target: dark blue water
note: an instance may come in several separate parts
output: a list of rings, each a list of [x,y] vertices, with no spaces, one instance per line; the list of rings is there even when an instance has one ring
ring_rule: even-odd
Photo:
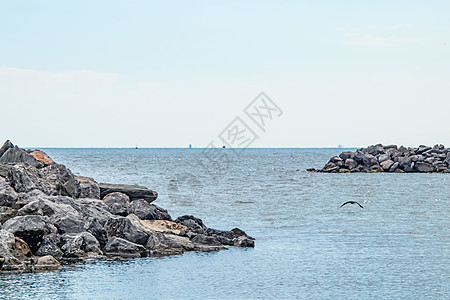
[[[343,149],[250,149],[236,153],[229,149],[219,149],[211,154],[198,149],[46,149],[47,153],[56,161],[67,165],[76,174],[91,176],[100,182],[133,183],[147,186],[159,192],[156,204],[168,209],[172,216],[192,214],[203,219],[207,226],[219,229],[230,229],[238,226],[257,239],[255,249],[232,249],[215,253],[187,253],[179,256],[118,261],[104,260],[66,266],[62,271],[43,273],[0,276],[0,298],[35,299],[133,299],[169,298],[206,299],[281,298],[327,299],[450,299],[450,174],[325,174],[304,172],[306,168],[323,166],[331,156],[338,154]],[[365,209],[350,205],[340,208],[340,203],[356,199]],[[219,163],[210,161],[211,156],[220,157]]]

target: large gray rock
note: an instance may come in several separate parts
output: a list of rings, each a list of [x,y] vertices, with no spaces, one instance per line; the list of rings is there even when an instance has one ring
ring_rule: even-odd
[[[93,235],[87,232],[83,232],[76,234],[66,234],[61,237],[62,243],[61,249],[63,252],[63,258],[66,260],[71,260],[76,261],[91,257],[96,257],[102,255],[102,251],[100,249],[100,244]]]
[[[104,249],[104,254],[111,256],[115,256],[127,258],[136,258],[143,257],[147,256],[147,250],[143,246],[115,236],[109,239]]]
[[[14,145],[10,142],[12,141],[9,140],[5,141],[5,142],[0,149],[0,159],[2,156],[8,149],[13,148],[14,148]]]
[[[115,184],[101,183],[99,184],[100,190],[100,197],[102,198],[106,196],[107,194],[115,192],[120,192],[128,195],[131,201],[138,199],[143,199],[150,203],[154,201],[158,196],[157,192],[151,190],[145,187],[136,185]]]
[[[155,257],[163,256],[181,254],[186,251],[186,246],[182,246],[187,244],[191,246],[187,249],[193,250],[194,246],[188,239],[185,243],[181,243],[176,240],[172,238],[169,238],[161,232],[157,232],[150,235],[146,244],[145,247],[148,250],[149,256],[157,256]]]
[[[125,217],[113,216],[107,221],[105,225],[105,229],[109,238],[114,237],[119,237],[125,239],[129,241],[137,244],[144,245],[148,239],[148,234],[136,227],[129,219]]]
[[[5,206],[0,206],[0,225],[2,224],[9,219],[13,218],[13,217],[17,216],[17,210],[13,208]]]
[[[416,162],[414,167],[417,171],[422,172],[433,172],[435,171],[435,167],[431,164],[426,162]]]
[[[0,206],[7,206],[11,207],[18,198],[18,196],[14,189],[1,177],[0,178]]]
[[[384,171],[389,171],[392,166],[395,163],[391,160],[389,159],[387,160],[386,160],[380,163],[380,165]]]
[[[36,264],[33,266],[33,270],[37,272],[40,271],[46,271],[62,269],[62,267],[61,263],[52,256],[50,255],[45,255],[47,256],[38,257],[37,260]]]
[[[79,197],[82,198],[87,198],[100,199],[100,189],[98,183],[92,178],[90,177],[76,176],[75,177],[78,182],[80,189]]]
[[[3,229],[4,229],[12,233],[16,236],[24,240],[30,247],[33,253],[38,250],[44,236],[51,233],[56,233],[57,231],[56,227],[50,223],[48,217],[33,215],[28,216],[18,216],[8,220],[3,224]]]
[[[40,256],[42,256],[51,255],[57,259],[61,259],[63,255],[64,254],[60,248],[61,243],[61,235],[54,233],[50,233],[52,234],[45,235],[42,240],[37,251],[36,250],[35,255]]]
[[[191,231],[197,234],[203,234],[207,229],[207,227],[203,224],[202,220],[193,216],[189,215],[185,215],[180,217],[179,217],[174,221],[177,223],[181,224],[185,226]]]
[[[17,165],[14,163],[0,163],[0,177],[2,177],[6,178],[9,171],[14,165]]]
[[[119,192],[108,193],[103,199],[104,204],[105,203],[107,207],[109,212],[115,215],[126,216],[127,214],[127,210],[130,203],[130,201],[129,196],[123,193]]]
[[[41,169],[37,169],[34,167],[20,164],[12,167],[8,172],[7,177],[10,184],[17,192],[28,192],[34,189],[40,190],[48,195],[63,195],[75,198],[79,196],[79,185],[72,172],[63,165],[57,164],[50,165]]]
[[[349,158],[345,160],[345,167],[349,168],[347,169],[351,169],[355,168],[358,164],[354,159],[350,158]]]
[[[6,150],[0,158],[0,163],[23,163],[40,168],[44,166],[44,163],[41,162],[24,150],[16,146],[7,150]]]
[[[138,199],[131,202],[128,207],[127,214],[133,214],[137,215],[140,219],[145,220],[172,220],[171,216],[168,214],[167,210],[161,208],[155,205],[150,204],[146,201],[142,199]]]

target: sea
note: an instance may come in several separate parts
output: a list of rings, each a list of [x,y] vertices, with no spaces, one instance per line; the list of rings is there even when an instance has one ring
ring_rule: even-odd
[[[181,255],[158,258],[124,259],[104,259],[66,265],[61,271],[0,275],[0,299],[450,299],[450,174],[395,174],[373,173],[331,174],[307,172],[307,168],[322,168],[331,157],[346,149],[141,149],[43,149],[57,162],[67,165],[74,174],[93,177],[99,182],[137,184],[156,190],[159,194],[155,204],[168,210],[172,217],[191,215],[201,218],[208,227],[224,230],[240,228],[256,239],[254,248],[237,248],[211,253],[190,252]],[[364,208],[351,204],[340,207],[342,203],[351,200],[359,202]]]

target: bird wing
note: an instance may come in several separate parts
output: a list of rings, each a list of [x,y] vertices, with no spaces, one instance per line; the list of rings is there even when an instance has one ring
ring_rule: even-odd
[[[348,201],[344,203],[339,207],[342,207],[347,204],[352,203],[352,201]]]

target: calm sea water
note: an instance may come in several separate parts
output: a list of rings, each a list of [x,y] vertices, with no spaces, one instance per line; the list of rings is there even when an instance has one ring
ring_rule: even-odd
[[[160,196],[154,203],[169,210],[173,218],[185,214],[192,214],[202,219],[207,226],[223,230],[239,227],[256,239],[256,247],[252,249],[236,249],[212,253],[188,253],[178,256],[117,261],[104,260],[66,266],[62,271],[33,274],[0,275],[0,299],[146,299],[159,298],[205,299],[282,298],[321,299],[450,299],[450,174],[322,174],[304,172],[306,168],[323,166],[331,156],[340,153],[343,149],[247,149],[236,154],[230,149],[219,149],[212,153],[206,153],[199,149],[44,149],[55,161],[66,164],[76,174],[90,176],[101,182],[140,184],[158,191]],[[364,205],[364,210],[352,204],[339,209],[340,203],[354,199]],[[226,156],[217,164],[211,163],[208,159],[211,155]]]

